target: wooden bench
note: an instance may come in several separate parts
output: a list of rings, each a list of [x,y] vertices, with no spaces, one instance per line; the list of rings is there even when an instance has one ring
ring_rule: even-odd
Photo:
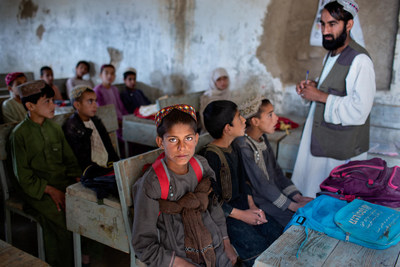
[[[0,241],[0,265],[3,266],[28,266],[41,267],[50,266],[47,263],[31,255],[20,250],[1,240]]]
[[[256,259],[254,266],[259,267],[286,266],[290,267],[295,266],[311,266],[315,267],[324,266],[398,266],[400,259],[400,243],[394,246],[384,250],[379,250],[371,249],[354,244],[338,240],[330,237],[322,233],[309,229],[308,238],[301,250],[298,258],[295,256],[306,237],[305,231],[303,226],[292,226],[281,236],[266,250]]]
[[[158,88],[151,86],[139,81],[137,81],[135,87],[143,91],[144,95],[149,99],[151,103],[155,103],[157,99],[163,95],[163,91]],[[125,89],[125,84],[123,83],[119,83],[121,84],[115,84],[115,85],[118,89],[120,93],[124,91]]]

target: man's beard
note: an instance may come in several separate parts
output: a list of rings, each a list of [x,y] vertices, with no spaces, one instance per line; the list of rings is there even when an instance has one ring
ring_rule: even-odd
[[[332,51],[336,50],[344,45],[347,38],[346,25],[344,25],[342,33],[335,39],[333,35],[332,34],[328,34],[323,36],[323,47],[328,50],[331,51]],[[332,40],[326,40],[325,37],[329,37],[328,36],[332,37]]]

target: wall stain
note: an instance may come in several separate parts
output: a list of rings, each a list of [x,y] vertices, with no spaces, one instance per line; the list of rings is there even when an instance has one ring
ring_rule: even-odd
[[[321,69],[321,63],[326,51],[322,48],[309,46],[309,40],[310,32],[317,8],[318,1],[310,0],[297,1],[285,0],[270,0],[262,26],[264,30],[260,38],[260,44],[256,51],[256,55],[259,60],[273,76],[281,79],[282,83],[287,84],[296,83],[305,78],[306,71],[309,70],[311,79],[315,79],[318,75]]]
[[[25,19],[34,18],[36,15],[38,9],[38,5],[36,5],[30,0],[22,0],[19,5],[19,10],[17,16],[18,19]]]
[[[190,40],[193,32],[194,18],[195,0],[168,0],[168,14],[169,22],[171,26],[171,34],[173,38],[174,42],[174,48],[173,46],[174,53],[172,65],[172,73],[178,73],[182,72],[183,67],[185,59],[185,50],[187,50],[191,44]],[[176,92],[185,92],[187,84],[183,81],[181,75],[170,75],[171,82]]]
[[[109,53],[110,59],[110,64],[112,64],[117,70],[119,66],[121,61],[123,60],[123,51],[117,49],[112,47],[107,47],[107,52]]]
[[[41,41],[42,39],[43,34],[45,31],[45,27],[41,24],[40,24],[37,29],[36,32],[36,34]]]

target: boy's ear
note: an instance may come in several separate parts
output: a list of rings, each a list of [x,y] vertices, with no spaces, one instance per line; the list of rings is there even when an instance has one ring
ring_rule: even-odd
[[[77,110],[78,110],[80,102],[79,104],[79,101],[74,101],[73,103],[73,107]]]
[[[196,146],[198,144],[199,136],[199,135],[197,132],[195,136],[195,140]]]
[[[162,142],[162,138],[158,136],[156,138],[156,142],[159,148],[165,149],[164,148]]]
[[[228,134],[230,130],[230,125],[228,124],[226,124],[223,129],[223,134],[226,133],[224,134]]]
[[[258,127],[259,125],[259,118],[255,117],[252,117],[250,120],[250,124],[253,126]]]
[[[12,91],[12,87],[7,85],[8,92],[9,90],[11,92]]]
[[[25,105],[28,110],[31,111],[35,109],[35,104],[34,104],[30,102],[26,102]]]

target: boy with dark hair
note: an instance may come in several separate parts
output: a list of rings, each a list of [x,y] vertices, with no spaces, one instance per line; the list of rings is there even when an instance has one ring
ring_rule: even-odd
[[[240,153],[233,149],[231,145],[232,141],[236,138],[244,135],[245,127],[245,119],[240,115],[236,104],[230,101],[224,100],[218,100],[210,103],[205,109],[203,113],[204,117],[204,123],[207,130],[215,140],[203,149],[203,154],[216,175],[217,183],[213,185],[215,191],[219,196],[226,219],[228,234],[231,242],[245,266],[252,266],[256,257],[262,253],[274,240],[278,238],[282,231],[282,227],[271,217],[271,218],[255,205],[249,185],[246,183],[247,177],[246,173],[244,169]]]
[[[13,122],[19,122],[24,119],[26,115],[26,111],[21,102],[21,99],[18,93],[17,86],[27,82],[27,79],[24,73],[20,72],[13,72],[15,73],[10,73],[6,76],[5,80],[7,88],[10,93],[10,98],[3,102],[2,107],[2,112],[4,123]]]
[[[55,106],[53,102],[54,90],[43,81],[33,81],[21,85],[17,88],[23,104],[28,113],[24,120],[13,129],[10,138],[11,155],[14,172],[22,196],[43,228],[45,247],[46,261],[52,266],[72,266],[73,262],[72,243],[72,234],[66,229],[65,206],[65,188],[78,180],[81,173],[79,166],[73,153],[63,134],[61,127],[50,120],[54,115]]]
[[[138,108],[140,108],[140,106],[147,105],[151,104],[151,103],[145,95],[144,95],[142,90],[136,88],[136,82],[137,74],[136,69],[132,68],[128,68],[123,74],[124,81],[125,85],[125,89],[120,95],[121,100],[129,114],[132,114]]]
[[[88,74],[90,70],[90,66],[89,62],[81,60],[76,64],[75,73],[75,77],[71,78],[68,79],[66,83],[67,93],[68,98],[70,98],[70,93],[76,85],[84,85],[89,87],[93,89],[94,85],[91,79],[84,79],[83,77],[87,74]]]
[[[267,134],[271,134],[275,132],[275,126],[278,120],[278,116],[274,113],[274,109],[270,101],[261,97],[255,97],[243,103],[241,107],[241,112],[246,119],[246,135],[236,138],[232,145],[240,152],[242,157],[244,168],[251,184],[254,201],[262,210],[271,216],[284,227],[285,227],[299,207],[302,207],[309,202],[313,198],[303,197],[300,192],[292,182],[283,173],[275,158],[274,153],[268,141]]]
[[[118,194],[113,173],[113,167],[112,163],[119,160],[119,157],[115,151],[108,133],[101,120],[96,116],[97,108],[98,107],[96,102],[97,98],[95,93],[90,87],[84,86],[77,86],[71,91],[70,98],[71,102],[76,111],[64,124],[63,128],[66,138],[79,162],[81,168],[84,172],[81,181],[84,185],[91,188],[96,191],[99,199],[106,197],[110,193]],[[97,177],[105,176],[102,180],[104,184],[100,182],[94,183]],[[104,178],[108,178],[106,182]]]
[[[41,80],[45,81],[54,91],[55,95],[54,96],[54,100],[63,100],[62,96],[58,87],[53,83],[54,81],[54,76],[52,68],[48,66],[43,66],[40,70],[40,76]]]

